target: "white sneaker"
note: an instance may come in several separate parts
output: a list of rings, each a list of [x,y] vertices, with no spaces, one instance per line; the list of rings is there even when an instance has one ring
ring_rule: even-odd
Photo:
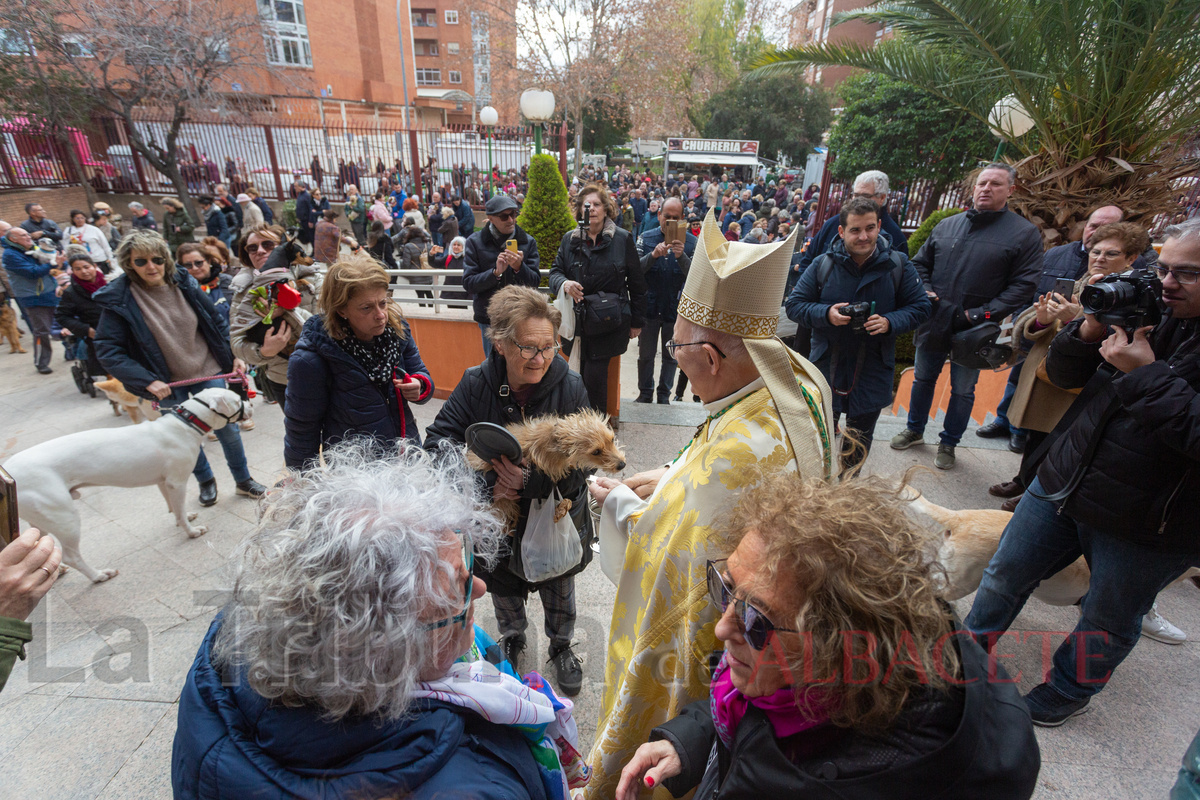
[[[1173,645],[1178,645],[1187,641],[1187,635],[1180,629],[1164,618],[1158,613],[1156,605],[1144,617],[1142,623],[1142,635],[1163,643]]]

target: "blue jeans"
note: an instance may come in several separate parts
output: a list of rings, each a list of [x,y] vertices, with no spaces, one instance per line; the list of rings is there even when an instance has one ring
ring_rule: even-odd
[[[236,482],[242,483],[251,479],[238,425],[234,422],[216,430],[215,433],[223,450],[226,462]],[[204,389],[213,388],[225,388],[225,381],[217,379],[174,389],[171,396],[160,402],[160,407],[170,407],[178,404]],[[202,446],[192,473],[201,484],[215,478]]]
[[[489,325],[484,323],[478,323],[481,333],[484,353],[486,358],[490,358],[493,348],[493,344],[487,333]]]
[[[914,379],[910,398],[907,428],[915,433],[923,434],[932,405],[936,383],[948,354],[916,348]],[[974,402],[974,390],[980,371],[951,363],[951,397],[944,420],[941,442],[951,446],[957,445],[966,429]]]
[[[1084,556],[1092,571],[1089,592],[1081,599],[1081,617],[1076,627],[1055,652],[1048,684],[1070,700],[1082,700],[1098,693],[1141,636],[1141,619],[1151,608],[1158,593],[1191,566],[1200,564],[1200,554],[1161,553],[1111,536],[1058,513],[1058,505],[1033,496],[1044,491],[1036,479],[1020,501],[983,576],[971,610],[964,624],[989,650],[988,635],[1006,631],[1038,583]]]
[[[999,402],[995,413],[996,421],[1001,423],[1012,432],[1013,428],[1008,418],[1007,413],[1016,390],[1024,362],[1020,362],[1013,366],[1010,370],[1001,401]]]

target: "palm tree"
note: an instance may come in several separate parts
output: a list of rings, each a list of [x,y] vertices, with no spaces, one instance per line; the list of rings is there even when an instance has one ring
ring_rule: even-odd
[[[893,0],[835,17],[835,24],[858,20],[890,26],[897,36],[872,47],[849,42],[813,44],[765,53],[750,65],[756,74],[796,73],[809,66],[851,66],[897,78],[935,95],[986,123],[996,101],[1011,95],[1031,118],[1033,127],[1024,137],[1009,137],[1008,151],[1017,153],[1019,184],[1012,206],[1042,228],[1048,245],[1079,236],[1087,209],[1114,202],[1144,224],[1173,207],[1173,184],[1200,169],[1195,137],[1200,129],[1200,0]]]

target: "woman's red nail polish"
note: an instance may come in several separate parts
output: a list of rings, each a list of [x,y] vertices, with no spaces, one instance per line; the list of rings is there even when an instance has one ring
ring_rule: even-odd
[[[645,780],[646,785],[651,788],[656,784],[653,778],[648,775]]]

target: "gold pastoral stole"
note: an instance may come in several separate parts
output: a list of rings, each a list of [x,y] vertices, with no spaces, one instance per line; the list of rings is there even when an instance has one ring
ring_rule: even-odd
[[[710,416],[678,456],[649,499],[642,501],[625,486],[615,488],[604,505],[601,521],[601,565],[618,586],[611,624],[601,714],[589,762],[595,773],[584,794],[590,800],[613,797],[622,768],[655,727],[676,716],[685,705],[709,696],[709,655],[723,647],[713,634],[717,615],[707,596],[706,561],[726,556],[715,527],[740,494],[762,472],[797,471],[807,475],[824,475],[827,461],[816,444],[829,436],[821,411],[826,399],[798,365],[790,381],[810,409],[802,436],[785,430],[776,401],[763,379],[705,407]],[[799,451],[791,445],[797,441],[810,445]]]

